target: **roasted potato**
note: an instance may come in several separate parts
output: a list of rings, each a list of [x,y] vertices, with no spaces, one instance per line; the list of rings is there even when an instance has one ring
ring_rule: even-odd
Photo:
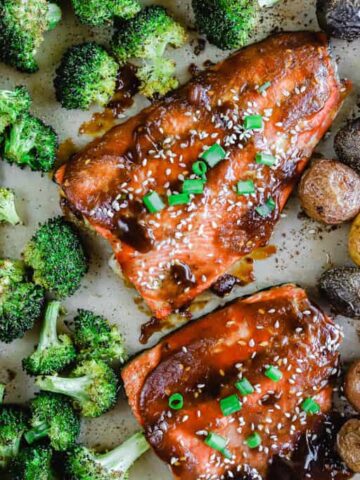
[[[349,369],[346,374],[345,379],[344,388],[345,394],[348,400],[353,406],[356,410],[360,412],[360,359],[352,363]]]
[[[343,39],[350,41],[354,40],[360,36],[360,4],[358,0],[317,0],[317,15],[319,24],[322,29],[331,36]]]
[[[337,436],[337,449],[341,457],[349,468],[356,473],[360,473],[360,420],[355,418],[347,421],[342,427],[339,432]]]
[[[334,147],[337,155],[341,161],[353,169],[360,175],[360,117],[344,126],[335,136]]]
[[[351,317],[360,317],[360,269],[357,267],[337,267],[324,272],[319,281],[319,289],[327,298],[333,307],[338,313]]]
[[[360,213],[355,219],[351,227],[348,241],[348,245],[349,253],[353,261],[359,266],[360,266]]]
[[[313,162],[312,166],[305,172],[300,182],[299,189],[299,196],[302,207],[308,216],[320,222],[327,224],[340,224],[355,217],[360,210],[360,177],[349,167],[334,160],[320,159]]]

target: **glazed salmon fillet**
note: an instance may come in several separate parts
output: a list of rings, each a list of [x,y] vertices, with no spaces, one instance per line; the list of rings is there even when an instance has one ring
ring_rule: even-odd
[[[239,300],[198,320],[167,336],[155,347],[142,353],[123,369],[122,374],[127,395],[134,414],[144,429],[148,440],[159,457],[170,465],[175,478],[183,480],[205,480],[265,478],[271,459],[278,454],[285,455],[292,452],[302,433],[312,428],[330,408],[332,389],[329,380],[337,371],[339,356],[338,351],[342,337],[341,332],[329,318],[310,302],[304,290],[293,285],[283,285]],[[220,451],[206,443],[209,435],[219,435],[226,443],[225,450]],[[172,394],[180,394],[183,400],[183,407],[177,410],[168,407]],[[306,405],[314,401],[318,412],[306,413]],[[261,442],[251,448],[248,443],[254,434]],[[221,410],[229,404],[228,398],[235,395],[237,399],[230,401],[233,411]],[[244,395],[238,383],[244,388],[246,379],[248,394]]]
[[[323,33],[299,32],[276,35],[240,51],[224,61],[199,74],[186,85],[170,94],[92,143],[57,172],[57,180],[61,187],[64,205],[110,241],[123,274],[136,288],[157,318],[164,318],[172,312],[186,308],[194,298],[207,289],[241,258],[256,248],[266,245],[294,186],[318,142],[329,128],[351,86],[338,80],[328,49],[328,40]],[[224,157],[219,162],[219,153],[213,150],[205,178],[194,173],[194,163],[210,148],[220,147]],[[185,195],[185,204],[169,205],[169,196],[186,191],[184,180],[200,181],[200,192]],[[150,212],[143,200],[150,192],[156,197],[152,207],[160,211]],[[238,182],[245,182],[239,189]]]

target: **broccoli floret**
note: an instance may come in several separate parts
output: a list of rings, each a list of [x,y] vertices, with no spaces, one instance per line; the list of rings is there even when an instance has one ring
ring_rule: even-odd
[[[15,163],[22,167],[28,166],[32,169],[30,170],[48,172],[54,167],[58,145],[58,141],[57,136],[53,128],[44,124],[40,119],[36,118],[29,114],[25,114],[18,118],[5,135],[4,148],[4,159],[11,163]]]
[[[6,222],[12,224],[10,225],[15,225],[21,222],[16,210],[15,201],[15,196],[12,190],[4,187],[0,187],[0,222]]]
[[[20,115],[29,111],[31,104],[31,98],[29,93],[25,87],[20,86],[16,87],[14,91],[0,90],[0,135],[4,132],[5,128],[14,123],[19,116]]]
[[[209,41],[221,49],[235,49],[243,46],[249,41],[249,35],[255,26],[257,14],[257,2],[250,0],[192,0],[192,4],[195,15],[196,24],[200,32],[206,35]]]
[[[62,370],[76,358],[76,352],[71,338],[65,334],[58,336],[57,331],[57,321],[60,309],[60,302],[56,301],[52,301],[47,306],[43,325],[41,330],[39,342],[37,348],[33,354],[23,360],[23,366],[27,373],[31,375],[40,375],[53,374]]]
[[[25,269],[22,262],[9,260],[0,260],[0,341],[8,343],[17,338],[21,338],[27,331],[33,327],[35,321],[40,317],[43,307],[45,292],[42,287],[27,281]]]
[[[33,279],[36,283],[55,294],[59,299],[73,294],[79,288],[81,280],[88,269],[88,260],[79,237],[70,223],[69,223],[62,217],[56,217],[42,224],[25,248],[24,255],[25,263],[33,268],[34,272]]]
[[[119,66],[116,61],[109,55],[105,49],[95,42],[88,42],[74,46],[67,50],[57,71],[54,83],[57,99],[64,108],[88,110],[93,102],[102,106],[107,104],[110,100],[114,93],[116,88],[116,80]]]
[[[128,471],[138,458],[150,448],[143,434],[139,432],[133,435],[112,451],[100,455],[85,447],[80,445],[76,447],[68,453],[66,464],[66,469],[70,480],[128,480]]]
[[[158,6],[150,6],[145,8],[134,17],[127,22],[118,22],[116,30],[112,40],[112,48],[114,53],[120,64],[124,64],[131,58],[140,60],[138,75],[141,83],[140,91],[150,97],[154,96],[156,93],[163,94],[178,85],[178,81],[174,77],[175,67],[175,63],[163,57],[167,46],[180,47],[186,42],[187,36],[185,29],[172,18],[168,14],[165,8]]]
[[[93,26],[99,26],[109,22],[115,17],[119,17],[125,19],[129,19],[135,15],[140,11],[141,7],[137,0],[72,0],[73,7],[76,15],[81,23]]]
[[[0,406],[0,470],[6,467],[11,460],[17,456],[20,448],[20,445],[23,434],[27,427],[27,416],[21,408],[16,406]]]
[[[0,60],[16,68],[21,71],[31,73],[38,70],[38,66],[35,56],[43,40],[44,33],[49,30],[53,29],[61,19],[61,10],[56,4],[50,3],[46,0],[0,0]]]
[[[82,360],[88,360],[92,359],[110,362],[117,360],[123,363],[127,357],[125,349],[124,340],[116,325],[111,326],[103,316],[97,315],[92,312],[87,310],[79,309],[78,314],[74,319],[74,341],[79,351],[79,358]]]
[[[83,416],[90,417],[97,417],[103,414],[113,406],[116,400],[117,394],[117,380],[113,371],[105,362],[101,361],[90,360],[82,363],[74,369],[69,378],[65,378],[54,376],[38,377],[36,383],[40,389],[69,396],[73,399],[74,407],[79,410]]]
[[[52,465],[53,455],[52,449],[45,445],[38,445],[34,446],[29,446],[22,449],[19,454],[11,463],[9,467],[9,471],[12,480],[55,480],[56,476]]]
[[[73,408],[70,400],[62,395],[51,393],[41,392],[30,402],[31,417],[30,424],[32,428],[26,432],[24,436],[27,442],[31,444],[48,436],[52,448],[57,451],[66,451],[75,444],[80,432],[80,420]]]

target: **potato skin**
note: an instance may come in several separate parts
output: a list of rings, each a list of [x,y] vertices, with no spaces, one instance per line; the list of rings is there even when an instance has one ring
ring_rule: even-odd
[[[356,473],[360,473],[360,420],[355,418],[347,421],[340,430],[337,436],[337,449],[341,457],[349,468]]]
[[[341,162],[347,165],[354,170],[360,175],[360,117],[350,122],[337,132],[334,142],[334,147],[337,155]]]
[[[351,227],[348,242],[348,247],[350,256],[356,265],[360,266],[360,213],[355,219]]]
[[[360,269],[357,267],[349,267],[345,266],[330,269],[323,273],[319,281],[319,288],[321,292],[329,301],[332,306],[338,313],[349,317],[356,318],[360,318]]]
[[[345,376],[344,391],[346,396],[348,400],[353,406],[356,410],[360,412],[360,360],[355,360],[351,365]]]
[[[339,224],[351,219],[359,213],[360,209],[360,177],[352,169],[345,165],[334,160],[319,159],[314,161],[310,168],[304,174],[299,185],[299,196],[302,207],[308,216],[320,222],[331,225]]]
[[[317,0],[317,14],[319,25],[328,35],[350,41],[354,40],[360,36],[360,19],[359,21],[360,5],[359,0]]]

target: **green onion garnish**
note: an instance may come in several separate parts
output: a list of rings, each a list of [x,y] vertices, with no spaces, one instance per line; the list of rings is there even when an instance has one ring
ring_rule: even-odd
[[[276,158],[270,154],[264,153],[257,153],[256,156],[256,163],[268,166],[272,166],[275,165],[276,161]]]
[[[262,93],[266,91],[271,85],[271,83],[272,82],[268,81],[266,82],[262,85],[259,87],[259,91]]]
[[[199,194],[203,193],[204,188],[204,184],[203,180],[199,179],[185,179],[182,186],[182,191],[183,193],[192,194]]]
[[[150,213],[155,213],[161,211],[165,206],[160,196],[156,192],[152,191],[147,194],[143,197],[143,202],[146,207]]]
[[[262,129],[263,127],[263,117],[260,115],[249,115],[244,117],[244,128],[247,130]]]
[[[241,402],[236,394],[234,394],[220,400],[220,407],[222,412],[224,416],[227,416],[232,414],[241,410],[242,406]]]
[[[169,398],[169,399],[168,403],[170,408],[174,410],[179,410],[183,408],[184,404],[184,402],[183,395],[179,393],[173,393]]]
[[[253,433],[247,437],[246,442],[247,446],[251,449],[254,449],[260,446],[262,442],[262,440],[260,434],[257,432],[255,432]]]
[[[206,178],[205,176],[208,169],[207,165],[204,161],[200,160],[198,161],[196,161],[192,166],[193,173],[194,173],[203,179]]]
[[[244,377],[244,378],[235,383],[235,386],[239,391],[242,396],[246,396],[255,392],[255,390],[251,383]]]
[[[208,165],[212,168],[213,167],[227,156],[225,151],[219,144],[215,143],[211,147],[201,154],[201,158],[206,161]]]
[[[271,198],[269,198],[266,202],[266,203],[255,208],[256,212],[264,218],[270,215],[274,209],[275,209],[276,205],[275,201]]]
[[[309,397],[302,402],[301,406],[302,410],[311,415],[319,413],[321,411],[321,407],[320,406],[313,398]]]
[[[246,195],[250,194],[255,193],[255,186],[253,180],[248,180],[244,181],[239,181],[237,184],[236,190],[239,195]]]
[[[177,194],[172,194],[168,196],[168,202],[170,206],[173,206],[187,204],[190,202],[190,198],[189,194],[185,193],[179,193]]]
[[[283,376],[282,372],[276,367],[272,366],[269,366],[265,371],[264,373],[266,377],[275,382],[277,382],[281,380]]]
[[[230,453],[226,448],[227,443],[227,439],[215,433],[211,432],[209,432],[205,440],[205,444],[217,451],[221,452],[226,458],[231,458],[231,454]]]

